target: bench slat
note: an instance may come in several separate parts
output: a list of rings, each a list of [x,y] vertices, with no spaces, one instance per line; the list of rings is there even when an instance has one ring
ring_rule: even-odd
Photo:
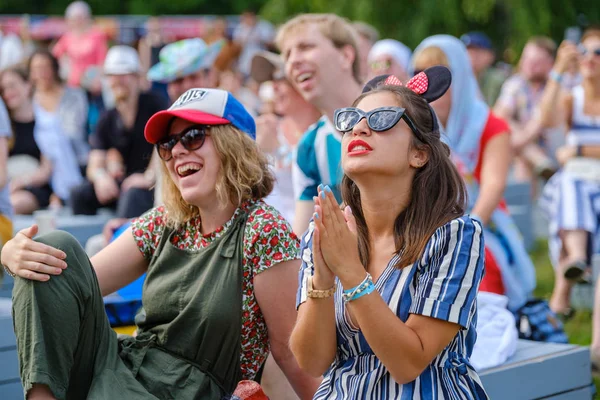
[[[0,383],[0,388],[1,398],[4,400],[23,400],[23,389],[20,380],[10,382]]]
[[[587,387],[592,383],[589,349],[579,346],[520,341],[516,355],[501,366],[482,371],[480,375],[484,386],[491,399],[500,398],[515,400],[525,400],[538,399]]]
[[[16,348],[16,340],[15,336],[11,317],[0,317],[0,349],[10,348],[8,349]]]
[[[586,400],[591,399],[595,392],[594,386],[590,386],[572,391],[566,393],[562,393],[558,395],[545,398],[548,400]]]
[[[11,349],[13,350],[0,351],[0,381],[9,381],[16,380],[20,379],[18,362],[17,349]]]

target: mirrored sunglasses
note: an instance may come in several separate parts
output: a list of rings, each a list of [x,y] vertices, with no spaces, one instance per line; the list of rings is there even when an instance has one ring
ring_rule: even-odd
[[[382,132],[390,129],[396,125],[402,119],[405,121],[414,134],[421,140],[423,140],[422,136],[416,128],[414,123],[406,113],[405,108],[395,107],[385,107],[377,108],[368,112],[362,110],[354,107],[337,109],[334,114],[334,125],[337,130],[343,133],[349,132],[365,117],[367,124],[371,130],[378,132]]]

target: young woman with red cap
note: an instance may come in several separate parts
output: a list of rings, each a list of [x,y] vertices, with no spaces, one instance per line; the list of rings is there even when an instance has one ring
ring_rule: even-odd
[[[164,206],[153,209],[134,221],[131,228],[90,260],[76,241],[66,233],[54,232],[33,240],[35,226],[22,231],[3,248],[2,262],[10,273],[17,275],[14,292],[14,320],[23,385],[29,399],[54,397],[58,398],[199,399],[219,399],[232,394],[238,382],[244,379],[255,379],[270,349],[298,395],[304,398],[311,398],[318,382],[300,371],[286,344],[294,323],[293,297],[298,263],[298,240],[280,214],[261,200],[272,190],[273,180],[266,158],[254,143],[255,125],[252,118],[238,101],[225,91],[213,89],[191,89],[182,95],[169,110],[158,112],[147,122],[145,138],[155,145],[162,161]],[[102,297],[130,283],[143,274],[147,273],[143,291],[143,306],[136,318],[138,336],[118,338],[111,329],[104,311]]]

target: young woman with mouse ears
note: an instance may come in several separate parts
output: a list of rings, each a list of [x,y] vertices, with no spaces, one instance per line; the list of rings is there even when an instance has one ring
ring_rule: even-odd
[[[335,128],[342,132],[343,201],[346,207],[341,211],[329,187],[320,187],[312,221],[301,245],[302,264],[297,302],[299,314],[291,339],[291,348],[301,367],[314,376],[326,375],[314,399],[382,398],[423,399],[447,398],[462,399],[488,399],[482,383],[468,361],[476,339],[475,327],[477,316],[476,296],[484,271],[482,225],[464,214],[466,203],[465,185],[450,158],[449,148],[441,141],[437,118],[429,103],[443,95],[451,84],[451,73],[446,67],[432,67],[415,76],[405,86],[394,76],[379,76],[370,81],[352,107],[337,110],[334,119]]]

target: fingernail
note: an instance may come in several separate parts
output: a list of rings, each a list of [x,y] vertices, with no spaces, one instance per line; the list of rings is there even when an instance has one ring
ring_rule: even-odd
[[[62,258],[65,259],[66,259],[66,253],[63,252],[62,254]]]
[[[318,187],[318,189],[322,191],[323,189],[323,184],[319,184]]]
[[[325,191],[327,192],[331,192],[331,190],[329,186],[327,184],[325,187]]]
[[[346,209],[348,213],[352,214],[352,210],[350,206],[346,206]]]
[[[316,202],[318,198],[317,196],[313,196],[313,202]]]
[[[319,218],[319,214],[315,212],[314,214],[314,218],[317,219]]]
[[[67,268],[68,264],[65,262],[62,263],[62,268],[65,269]]]
[[[55,268],[55,273],[58,274],[60,274],[62,271],[62,269],[58,268],[56,270]]]
[[[321,194],[321,198],[325,199],[326,196],[325,191],[321,191],[320,196]]]

